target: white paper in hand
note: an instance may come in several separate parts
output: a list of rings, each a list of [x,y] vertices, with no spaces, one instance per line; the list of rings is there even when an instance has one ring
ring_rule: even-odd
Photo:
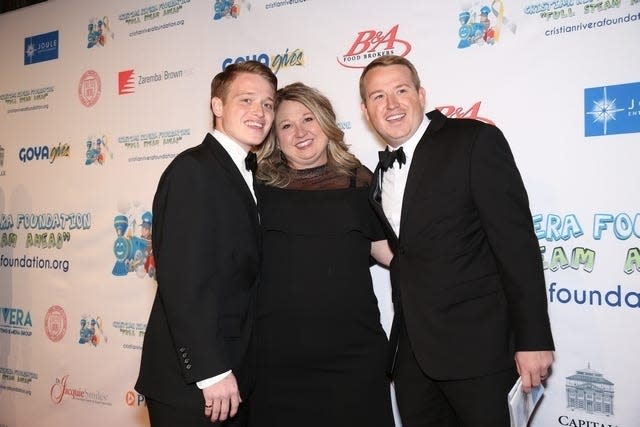
[[[520,376],[508,394],[508,402],[511,421],[511,427],[527,427],[528,422],[534,409],[544,392],[544,388],[542,385],[532,388],[531,393],[523,393],[521,379]]]

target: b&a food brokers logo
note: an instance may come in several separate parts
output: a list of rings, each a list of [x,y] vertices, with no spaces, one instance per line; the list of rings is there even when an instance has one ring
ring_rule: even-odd
[[[633,133],[640,132],[640,82],[590,88],[586,88],[584,92],[585,124],[585,137]]]
[[[344,67],[351,68],[363,68],[370,62],[378,57],[390,55],[406,56],[411,50],[411,44],[404,40],[398,38],[398,34],[399,24],[397,24],[385,33],[374,29],[365,30],[359,32],[355,40],[345,54],[337,58],[338,63]]]
[[[24,65],[29,65],[45,61],[53,60],[58,58],[58,47],[59,35],[58,30],[29,37],[24,38]]]

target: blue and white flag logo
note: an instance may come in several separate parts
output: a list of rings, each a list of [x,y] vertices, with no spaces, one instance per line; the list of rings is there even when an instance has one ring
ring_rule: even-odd
[[[24,47],[24,65],[28,65],[51,60],[57,59],[59,53],[58,49],[59,45],[59,31],[53,31],[51,32],[37,35],[25,38]]]
[[[586,88],[584,97],[585,107],[585,136],[601,136],[640,132],[640,82],[631,83],[591,88]]]

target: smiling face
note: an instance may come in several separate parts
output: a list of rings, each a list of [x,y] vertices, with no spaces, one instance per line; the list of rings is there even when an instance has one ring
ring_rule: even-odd
[[[364,94],[364,102],[360,105],[366,118],[376,131],[384,140],[388,144],[393,147],[398,147],[409,139],[416,131],[423,120],[426,96],[424,88],[417,88],[413,82],[410,70],[402,65],[377,66],[368,71],[363,80]]]
[[[275,126],[277,142],[281,150],[284,154],[290,167],[294,169],[306,169],[327,164],[327,146],[330,140],[322,130],[316,116],[300,102],[284,100],[278,107],[276,115]]]
[[[231,84],[225,98],[213,97],[211,101],[212,110],[216,118],[215,128],[231,138],[247,151],[263,142],[273,122],[274,116],[273,106],[275,93],[271,83],[258,74],[244,72],[237,75]]]

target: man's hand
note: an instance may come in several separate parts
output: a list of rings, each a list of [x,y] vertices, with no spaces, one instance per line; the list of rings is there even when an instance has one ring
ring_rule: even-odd
[[[522,351],[514,353],[518,372],[520,374],[522,381],[522,388],[525,393],[529,393],[532,387],[536,387],[537,386],[548,377],[550,367],[553,362],[554,358],[552,351]]]
[[[228,418],[236,415],[239,405],[242,401],[239,392],[237,382],[232,372],[222,380],[202,390],[205,403],[205,416],[210,418],[211,422],[224,421]]]

